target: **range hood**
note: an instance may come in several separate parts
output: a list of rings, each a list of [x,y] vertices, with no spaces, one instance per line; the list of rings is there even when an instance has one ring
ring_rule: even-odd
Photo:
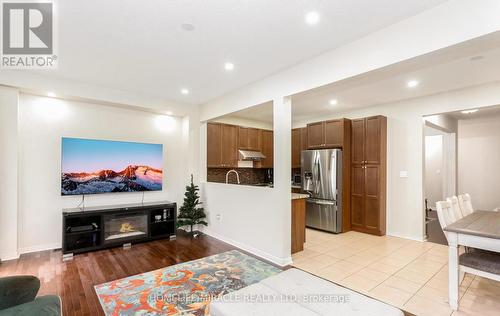
[[[240,150],[239,151],[239,159],[243,161],[259,161],[266,158],[267,157],[260,152],[260,151]]]

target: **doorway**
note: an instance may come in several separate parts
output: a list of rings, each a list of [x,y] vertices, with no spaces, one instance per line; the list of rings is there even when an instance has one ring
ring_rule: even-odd
[[[426,120],[424,128],[424,168],[423,168],[425,208],[425,227],[426,237],[428,241],[443,244],[447,244],[446,239],[439,224],[437,217],[436,206],[436,202],[446,200],[446,198],[456,195],[456,133],[447,131],[444,129],[427,121]]]

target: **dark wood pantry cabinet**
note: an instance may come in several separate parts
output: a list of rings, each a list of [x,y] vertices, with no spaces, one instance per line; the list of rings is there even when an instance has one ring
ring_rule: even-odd
[[[386,231],[386,172],[387,128],[387,118],[383,116],[370,117],[352,120],[351,143],[352,152],[351,157],[351,226],[352,230],[379,235],[385,235]]]

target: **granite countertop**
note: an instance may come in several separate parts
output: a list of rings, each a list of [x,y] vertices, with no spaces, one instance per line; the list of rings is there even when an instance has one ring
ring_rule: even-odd
[[[292,200],[299,199],[305,199],[311,197],[307,194],[302,194],[296,193],[292,193]]]

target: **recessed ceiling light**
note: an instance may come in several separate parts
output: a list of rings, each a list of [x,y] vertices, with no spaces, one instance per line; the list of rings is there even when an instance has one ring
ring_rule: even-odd
[[[48,92],[47,95],[49,97],[56,97],[56,94],[53,92]]]
[[[461,111],[461,113],[466,114],[470,114],[480,111],[477,109],[470,109],[472,110],[467,110]]]
[[[412,88],[417,87],[419,85],[419,81],[415,80],[411,80],[407,82],[407,87]]]
[[[230,62],[226,62],[224,65],[224,69],[228,71],[230,71],[234,70],[234,64]]]
[[[193,31],[195,29],[194,25],[187,23],[185,23],[181,25],[181,28],[186,31]]]
[[[320,18],[319,13],[315,11],[310,11],[312,12],[308,12],[305,16],[305,19],[306,23],[311,24],[309,25],[314,25],[319,23]]]
[[[189,94],[189,90],[187,88],[183,88],[182,90],[181,88],[181,93],[185,95],[188,95]]]
[[[333,99],[329,101],[329,104],[333,106],[338,104],[338,100],[334,99]]]

